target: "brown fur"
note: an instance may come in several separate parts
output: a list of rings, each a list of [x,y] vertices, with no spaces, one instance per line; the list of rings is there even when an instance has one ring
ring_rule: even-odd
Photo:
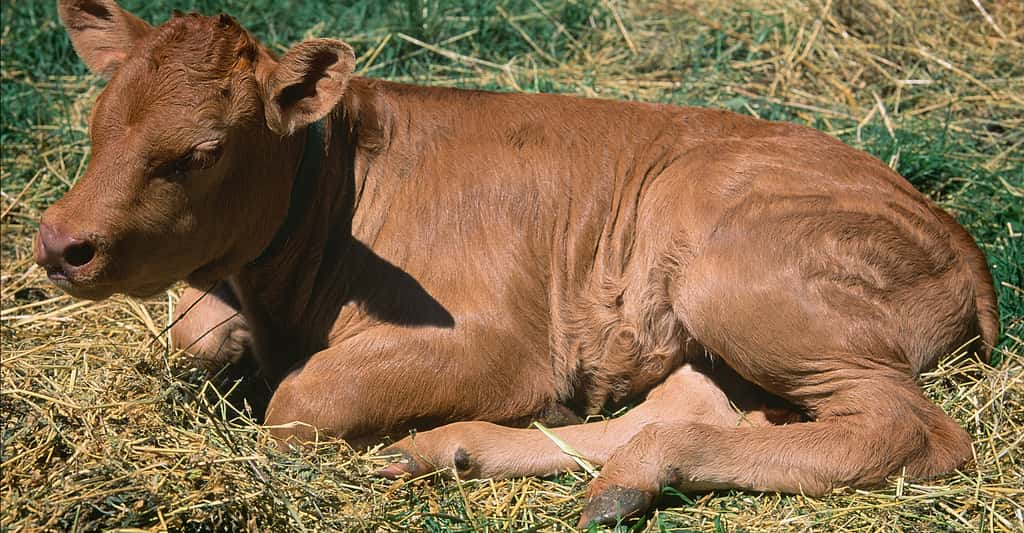
[[[351,49],[341,41],[315,40],[298,45],[279,59],[228,17],[179,16],[140,36],[112,62],[95,59],[98,36],[80,28],[117,28],[113,45],[122,47],[126,15],[109,0],[61,1],[61,15],[80,54],[94,70],[113,73],[92,117],[93,158],[83,179],[42,217],[49,232],[90,243],[96,254],[87,265],[60,265],[58,245],[38,239],[39,259],[63,288],[80,297],[103,298],[114,292],[147,295],[183,278],[202,290],[224,279],[216,298],[190,290],[179,309],[198,303],[175,327],[175,343],[212,362],[252,355],[277,387],[265,416],[281,442],[310,440],[322,431],[361,443],[459,421],[395,444],[405,459],[382,471],[386,476],[450,465],[465,475],[502,476],[548,473],[577,466],[535,430],[505,428],[540,418],[566,422],[625,402],[644,401],[621,419],[559,428],[564,439],[604,467],[583,520],[607,520],[613,511],[642,511],[666,483],[686,489],[726,487],[822,494],[838,485],[872,485],[905,467],[911,476],[941,475],[972,457],[969,435],[921,394],[913,379],[944,355],[971,341],[985,355],[998,335],[995,295],[982,253],[963,229],[881,162],[812,129],[712,110],[543,95],[504,94],[411,86],[353,76]],[[265,252],[285,218],[309,123],[323,119],[327,134],[314,193],[282,245]],[[189,156],[189,148],[208,141],[218,148]],[[87,19],[96,12],[113,13],[102,23]]]

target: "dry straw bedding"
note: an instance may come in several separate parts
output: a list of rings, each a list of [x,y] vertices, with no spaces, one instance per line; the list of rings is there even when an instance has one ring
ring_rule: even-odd
[[[338,442],[287,455],[274,451],[265,430],[223,401],[202,372],[190,368],[187,358],[168,349],[165,328],[177,291],[139,302],[121,296],[99,303],[76,301],[54,290],[31,260],[31,239],[40,211],[83,172],[82,164],[66,165],[66,154],[85,151],[83,142],[57,144],[41,133],[39,145],[3,148],[1,339],[2,343],[0,527],[5,531],[134,528],[145,530],[536,530],[567,529],[577,518],[588,476],[582,474],[500,481],[462,481],[445,478],[390,482],[370,475],[378,463]],[[362,42],[361,68],[373,74],[377,49],[401,41],[415,54],[435,56],[430,83],[495,86],[528,91],[539,76],[554,81],[561,91],[667,101],[684,91],[711,105],[728,105],[758,115],[771,108],[850,140],[870,128],[892,136],[904,120],[936,118],[952,135],[970,139],[969,148],[947,156],[1002,172],[990,184],[1023,203],[1021,176],[1024,109],[1021,68],[1007,78],[1005,61],[1024,62],[1024,8],[1014,2],[868,0],[855,2],[744,1],[740,2],[591,2],[598,16],[589,34],[564,57],[553,57],[518,21],[543,14],[550,2],[537,1],[526,14],[494,10],[534,46],[511,63],[400,33],[375,35]],[[997,367],[954,353],[922,380],[928,394],[974,435],[975,464],[941,479],[918,483],[897,479],[873,491],[843,489],[824,499],[727,491],[683,496],[669,494],[653,518],[633,526],[638,529],[886,531],[956,530],[1021,531],[1024,527],[1021,450],[1024,424],[1024,317],[1003,316],[1004,336]],[[28,79],[44,100],[60,90],[74,95],[62,118],[80,131],[99,88],[89,76],[37,79],[4,66],[3,79]],[[755,50],[758,60],[735,60],[682,81],[679,65],[697,62],[693,46],[697,35],[719,35],[725,45]],[[1022,224],[1001,226],[980,213],[970,228],[1001,236],[985,245],[990,255],[1021,237]],[[969,201],[947,186],[933,195],[946,208],[962,214]],[[6,180],[17,165],[38,165],[38,178],[14,188]],[[996,271],[1003,298],[1021,298],[1022,289]],[[779,31],[759,36],[756,17],[770,17]],[[37,124],[43,134],[55,125]],[[908,154],[896,151],[890,163]]]

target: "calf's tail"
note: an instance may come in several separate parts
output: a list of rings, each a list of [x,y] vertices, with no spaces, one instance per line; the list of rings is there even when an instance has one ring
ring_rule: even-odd
[[[974,239],[952,216],[936,207],[935,210],[948,227],[954,244],[960,253],[961,257],[967,264],[968,270],[972,274],[980,342],[975,343],[974,349],[979,355],[983,356],[986,362],[990,360],[992,351],[998,340],[1000,324],[997,298],[993,278],[989,269],[986,258]]]

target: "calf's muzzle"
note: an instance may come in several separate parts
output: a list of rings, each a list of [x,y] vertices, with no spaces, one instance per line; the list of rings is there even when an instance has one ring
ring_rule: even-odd
[[[89,240],[76,237],[52,225],[42,222],[39,227],[39,231],[35,244],[34,254],[36,263],[46,269],[49,277],[67,279],[89,267],[96,255],[96,248]]]

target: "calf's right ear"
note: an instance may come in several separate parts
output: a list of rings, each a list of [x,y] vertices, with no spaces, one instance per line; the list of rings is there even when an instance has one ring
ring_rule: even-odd
[[[76,52],[92,72],[106,79],[110,78],[123,62],[134,45],[152,29],[149,24],[121,8],[114,0],[58,0],[58,14],[70,37]]]
[[[315,39],[295,45],[282,57],[264,82],[264,100],[267,126],[278,135],[289,135],[298,129],[322,118],[333,110],[343,95],[354,70],[355,58],[352,48],[344,42],[333,39]]]

